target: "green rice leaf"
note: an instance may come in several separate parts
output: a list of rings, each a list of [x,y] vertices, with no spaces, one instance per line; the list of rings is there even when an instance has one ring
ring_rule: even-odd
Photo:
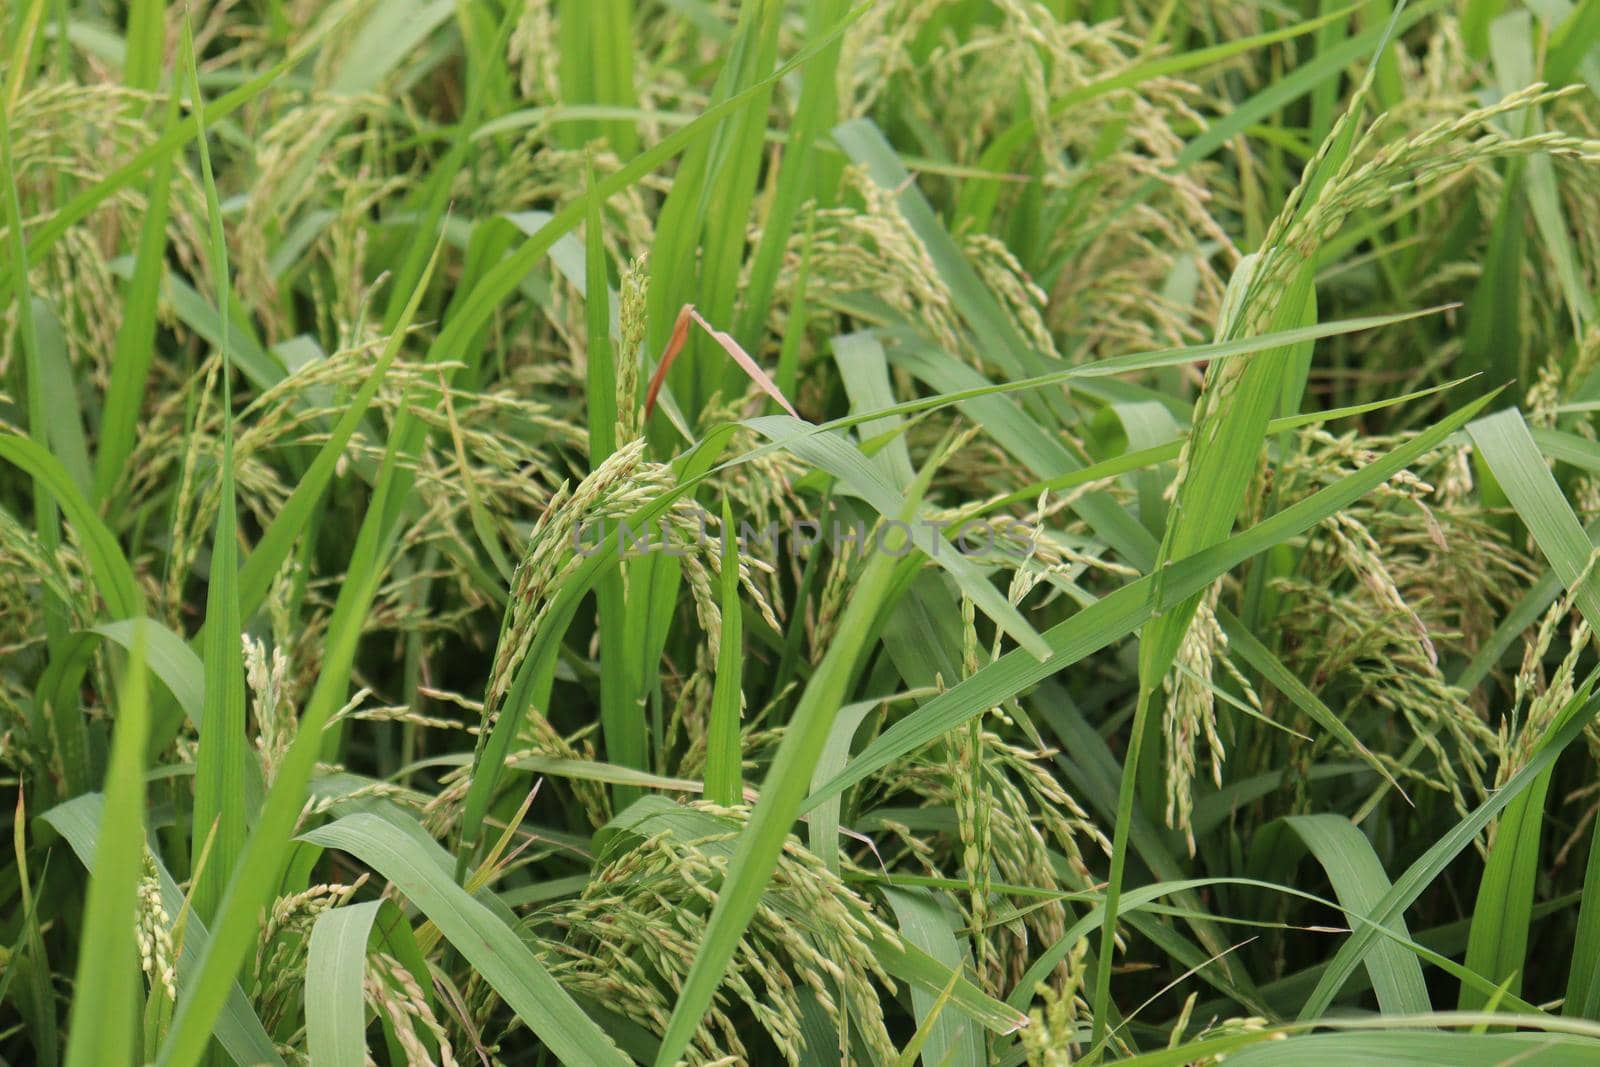
[[[1350,912],[1369,914],[1391,887],[1371,843],[1350,820],[1331,814],[1289,816],[1284,822],[1298,835],[1327,874],[1342,906]],[[1398,943],[1388,941],[1375,947],[1365,960],[1382,1011],[1392,1014],[1420,1014],[1432,1009],[1418,959]],[[1397,917],[1384,923],[1400,938],[1411,938],[1403,919]]]
[[[131,653],[119,700],[117,724],[106,779],[100,829],[85,909],[83,938],[94,950],[80,954],[70,1020],[66,1062],[69,1067],[97,1067],[104,1064],[133,1062],[135,1055],[135,999],[139,982],[134,930],[137,915],[136,888],[144,868],[144,775],[145,741],[149,727],[145,659],[142,645],[137,640]]]
[[[450,879],[451,858],[418,827],[414,832],[403,831],[395,822],[368,814],[354,814],[303,835],[303,840],[349,853],[376,869],[429,918],[464,956],[558,1059],[567,1063],[626,1065],[629,1061],[551,976],[545,965],[499,917]]]
[[[193,840],[202,841],[215,832],[211,863],[198,877],[194,890],[196,911],[205,919],[213,919],[225,881],[242,851],[245,832],[244,796],[246,715],[241,640],[242,627],[238,580],[238,544],[234,464],[231,351],[229,344],[229,270],[223,223],[205,133],[205,111],[191,29],[185,21],[184,53],[195,119],[210,236],[210,249],[220,321],[218,344],[221,367],[222,448],[220,458],[220,494],[207,590],[204,662],[205,700],[201,742],[196,757],[196,792],[193,813]]]
[[[215,1019],[214,1035],[218,1043],[240,1064],[283,1064],[274,1045],[238,984],[230,980],[223,989],[222,1005]],[[99,794],[85,794],[50,810],[41,817],[65,838],[92,876],[101,834],[100,821],[103,815],[103,797]],[[204,922],[191,913],[187,918],[177,968],[180,992],[192,983],[210,936]],[[169,916],[178,916],[182,911],[186,895],[157,858],[155,864],[161,904]]]
[[[666,1028],[656,1060],[658,1067],[673,1065],[687,1048],[759,903],[795,817],[799,815],[813,770],[821,754],[875,617],[886,605],[896,560],[880,552],[869,557],[838,626],[837,636],[805,687],[761,788],[760,797],[737,841],[735,851],[721,883],[705,935]],[[904,521],[914,515],[932,472],[931,467],[910,487],[898,512]]]
[[[1153,577],[1142,578],[1097,601],[1042,635],[1054,654],[1041,663],[1018,651],[1006,654],[893,725],[852,759],[845,770],[809,795],[805,811],[990,708],[998,706],[1046,678],[1136,630],[1146,620],[1188,590],[1202,588],[1231,567],[1304,530],[1357,499],[1443,441],[1483,408],[1489,398],[1473,402],[1377,461],[1220,544],[1170,566],[1162,600],[1158,600]]]
[[[740,552],[730,505],[724,500],[722,509],[723,537],[720,584],[721,629],[708,728],[705,783],[707,799],[724,806],[732,806],[742,801],[742,753],[741,738],[743,659],[742,613],[739,588]]]
[[[309,939],[305,986],[305,1009],[308,1051],[315,1062],[333,1067],[360,1067],[365,1063],[367,1052],[365,1037],[366,1011],[363,988],[368,943],[382,903],[375,901],[332,909],[317,917]]]
[[[884,895],[895,914],[901,936],[954,975],[959,975],[970,962],[963,952],[952,928],[955,923],[936,898],[928,892],[904,889],[884,889]],[[912,988],[912,1002],[920,1033],[926,1028],[921,1054],[925,1064],[969,1065],[977,1067],[987,1061],[981,1032],[968,1021],[942,1009],[955,988],[948,985],[949,992],[931,992],[922,987]]]
[[[1598,710],[1586,686],[1563,709],[1551,734],[1533,758],[1492,795],[1425,852],[1394,883],[1367,915],[1373,924],[1355,929],[1328,965],[1300,1012],[1301,1020],[1319,1019],[1373,945],[1376,928],[1394,921],[1471,841],[1501,812],[1552,765],[1559,754],[1573,741]]]
[[[1508,409],[1469,425],[1468,432],[1479,453],[1591,626],[1600,622],[1600,592],[1588,572],[1594,550],[1590,540],[1560,490],[1519,411]],[[1466,966],[1496,981],[1506,981],[1511,992],[1520,992],[1528,945],[1535,884],[1541,873],[1539,854],[1550,775],[1546,771],[1502,815],[1476,899],[1466,957]],[[1481,1009],[1487,1002],[1478,992],[1463,988],[1459,1006],[1463,1010]],[[1579,919],[1580,932],[1598,921],[1587,895]],[[1585,1002],[1589,994],[1581,979],[1576,990],[1578,1003]]]
[[[99,429],[94,474],[95,499],[107,500],[123,475],[134,442],[155,355],[158,302],[164,271],[175,151],[157,157],[148,184],[146,213],[142,222],[133,269],[124,289],[124,316],[117,335]],[[153,82],[158,73],[163,37],[160,0],[138,0],[130,14],[130,38],[134,37],[138,21],[145,20],[140,32],[148,36],[129,51],[128,79]],[[178,92],[170,93],[164,129],[180,129]]]

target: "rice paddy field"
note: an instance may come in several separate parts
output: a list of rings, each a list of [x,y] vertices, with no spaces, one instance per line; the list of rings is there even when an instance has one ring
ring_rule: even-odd
[[[1600,1062],[1600,579],[1600,3],[1595,0],[560,0],[5,0],[0,5],[0,649],[0,1064],[1013,1065],[1591,1065]]]

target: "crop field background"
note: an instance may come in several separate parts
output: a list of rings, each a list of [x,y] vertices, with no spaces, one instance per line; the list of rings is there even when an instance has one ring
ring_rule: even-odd
[[[0,818],[0,1065],[368,1064],[1489,1065],[1600,1064],[1600,575],[1600,0],[393,0],[0,0]]]

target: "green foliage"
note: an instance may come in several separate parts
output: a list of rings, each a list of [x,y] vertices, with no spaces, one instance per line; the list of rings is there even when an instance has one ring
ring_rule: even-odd
[[[0,758],[14,859],[0,878],[0,1060],[23,1063],[1188,1063],[1591,1062],[1600,1048],[1600,841],[1596,813],[1600,352],[1600,3],[1036,2],[1029,0],[634,0],[211,5],[18,0],[0,22]]]

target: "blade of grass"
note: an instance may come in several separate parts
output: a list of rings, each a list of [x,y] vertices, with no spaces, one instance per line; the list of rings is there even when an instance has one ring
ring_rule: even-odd
[[[1586,57],[1593,55],[1600,40],[1600,0],[1579,0],[1564,20],[1551,31],[1547,41],[1543,70],[1545,80],[1554,85],[1562,85],[1574,79]]]
[[[880,341],[868,331],[835,336],[830,344],[854,414],[894,406],[895,400],[889,377],[886,353]],[[902,419],[891,417],[862,423],[859,428],[861,436],[868,438],[884,434],[894,434],[885,448],[874,457],[873,463],[891,484],[907,485],[915,475],[905,438],[895,433],[902,427]]]
[[[417,286],[427,287],[424,269],[429,260],[428,248],[436,249],[448,227],[447,218],[452,190],[460,173],[477,156],[473,139],[482,121],[487,95],[478,81],[468,85],[467,102],[449,148],[444,157],[431,168],[427,180],[412,196],[408,205],[413,209],[415,239],[408,242],[389,294],[384,317],[385,329],[391,332],[397,328],[401,313]],[[373,13],[393,14],[394,8],[387,6]],[[502,32],[510,33],[511,13],[508,8],[508,24]],[[447,14],[452,5],[442,2],[439,6]]]
[[[803,801],[813,769],[826,742],[875,616],[884,609],[896,560],[883,552],[869,557],[839,623],[837,634],[801,695],[760,791],[761,795],[737,841],[736,850],[725,872],[705,933],[666,1028],[655,1064],[670,1067],[682,1056],[702,1020],[753,915]],[[909,489],[900,512],[903,521],[912,518],[933,471],[930,466]]]
[[[645,719],[638,698],[638,673],[630,669],[628,641],[628,606],[623,575],[618,569],[604,573],[596,583],[600,652],[600,708],[601,730],[607,753],[614,763],[643,770],[647,765],[648,741]],[[602,199],[592,195],[587,202],[585,226],[585,304],[588,346],[586,354],[590,470],[595,470],[615,452],[618,419],[616,349],[612,342],[612,312],[602,224]],[[612,786],[612,805],[619,811],[641,796],[639,790],[623,783]],[[586,172],[588,189],[595,188],[592,161]],[[602,522],[601,537],[610,537],[611,525]],[[634,353],[622,353],[620,358],[634,358]]]
[[[1496,823],[1495,836],[1473,904],[1471,925],[1464,961],[1467,968],[1500,984],[1511,994],[1521,993],[1529,937],[1536,880],[1540,873],[1539,853],[1551,772],[1549,768],[1518,796]],[[1495,1010],[1489,994],[1463,984],[1457,1006],[1461,1011]]]
[[[924,1054],[923,1050],[933,1036],[943,1016],[943,1010],[948,1003],[960,977],[959,971],[952,971],[951,979],[926,1011],[916,1031],[893,1062],[892,1067],[913,1067]],[[948,1062],[979,1062],[975,1060],[956,1061],[946,1057],[937,1057],[934,1049],[926,1054],[928,1064],[942,1064]]]
[[[1368,915],[1390,886],[1380,860],[1366,836],[1347,818],[1332,814],[1289,816],[1284,822],[1298,835],[1326,873],[1343,908],[1350,913]],[[1375,947],[1365,960],[1382,1012],[1393,1014],[1420,1014],[1432,1009],[1419,961],[1399,943],[1387,941]],[[1400,938],[1411,938],[1403,918],[1397,917],[1384,923]]]
[[[1600,628],[1600,585],[1584,576],[1595,549],[1550,471],[1520,412],[1511,407],[1468,425],[1468,435],[1562,583],[1573,595],[1575,604],[1592,627]]]
[[[1585,870],[1579,912],[1562,1012],[1566,1015],[1600,1020],[1600,983],[1597,979],[1597,972],[1600,968],[1600,824],[1597,824]]]
[[[205,704],[205,672],[203,662],[190,643],[162,624],[146,617],[107,622],[93,627],[91,632],[114,642],[126,649],[131,649],[136,636],[143,641],[148,670],[166,687],[182,716],[198,731],[203,727]],[[247,823],[259,807],[265,792],[261,763],[251,753],[244,761],[243,804]],[[172,711],[162,714],[160,707],[152,707],[152,723],[147,750],[153,762],[176,735],[181,725]]]
[[[1320,1019],[1357,966],[1361,965],[1376,936],[1375,928],[1394,921],[1475,838],[1506,807],[1549,768],[1564,749],[1581,733],[1600,707],[1592,698],[1588,684],[1563,708],[1550,735],[1530,761],[1492,795],[1425,852],[1393,884],[1367,916],[1374,925],[1356,928],[1331,960],[1298,1014],[1301,1020]]]
[[[1594,547],[1562,493],[1519,411],[1507,409],[1467,426],[1473,444],[1592,628],[1600,621],[1600,591],[1588,575]],[[1466,956],[1467,966],[1519,993],[1529,937],[1535,884],[1541,873],[1539,858],[1546,795],[1551,781],[1548,771],[1519,796],[1500,820],[1476,899]],[[1463,1010],[1479,1009],[1486,1002],[1478,992],[1463,988],[1458,1006]],[[1579,930],[1596,922],[1592,908],[1587,916],[1580,908]]]
[[[560,1061],[568,1063],[627,1065],[629,1061],[551,976],[539,959],[499,917],[450,878],[451,858],[419,827],[407,833],[393,822],[371,814],[353,814],[303,835],[303,840],[349,853],[376,869],[428,917]]]
[[[1478,413],[1489,402],[1487,397],[1476,400],[1376,461],[1214,547],[1171,565],[1162,599],[1157,599],[1151,575],[1134,581],[1101,599],[1043,634],[1054,655],[1041,663],[1020,650],[1011,651],[894,724],[852,759],[845,770],[811,793],[802,808],[804,812],[992,707],[1000,706],[1031,686],[1134,631],[1150,617],[1196,589],[1202,589],[1235,565],[1313,526],[1327,516],[1354,502],[1439,444]]]
[[[968,1022],[945,1014],[943,1010],[954,990],[954,976],[959,976],[967,962],[952,927],[954,921],[933,895],[925,890],[885,889],[884,895],[895,915],[901,936],[947,968],[953,976],[951,984],[935,995],[919,987],[912,990],[913,1011],[918,1023],[917,1037],[902,1050],[902,1057],[909,1065],[920,1052],[925,1064],[976,1067],[986,1062],[986,1052],[981,1033]]]
[[[124,317],[117,332],[109,382],[103,404],[97,443],[94,499],[105,502],[123,474],[133,445],[155,352],[158,300],[164,270],[175,150],[157,157],[146,192],[146,210],[141,229],[132,273],[123,290]],[[130,38],[134,31],[133,21],[141,17],[154,20],[157,68],[141,78],[159,73],[161,3],[157,0],[139,0],[130,16]],[[179,92],[170,92],[164,129],[170,131],[190,126],[179,121]],[[134,47],[130,45],[128,74],[131,82],[136,72]]]
[[[246,722],[238,580],[238,542],[234,476],[232,374],[229,340],[229,268],[221,213],[205,131],[205,102],[198,80],[198,65],[190,23],[184,18],[183,65],[188,76],[209,226],[210,252],[220,320],[218,354],[221,361],[222,449],[220,459],[220,492],[207,589],[204,665],[205,715],[196,758],[196,788],[193,812],[193,840],[204,840],[216,825],[216,838],[208,872],[198,877],[193,889],[196,913],[205,921],[213,920],[227,879],[242,851],[245,833],[244,799]]]
[[[1269,420],[1282,402],[1291,366],[1310,358],[1303,351],[1288,346],[1243,364],[1214,364],[1208,371],[1193,417],[1193,430],[1181,456],[1175,498],[1156,560],[1156,596],[1160,599],[1170,564],[1218,544],[1233,526],[1256,474]],[[1155,696],[1172,665],[1204,593],[1198,589],[1173,610],[1160,612],[1140,632],[1138,686],[1118,802],[1106,903],[1108,918],[1101,932],[1100,957],[1091,1004],[1094,1045],[1099,1045],[1105,1034],[1115,942],[1117,906],[1124,874],[1132,807],[1141,793],[1153,808],[1159,788],[1159,772],[1154,762],[1159,721],[1150,715]],[[1366,76],[1268,234],[1286,234],[1290,221],[1305,214],[1333,173],[1347,162],[1354,143],[1358,119],[1379,64],[1376,56],[1368,65]],[[1293,254],[1289,249],[1269,245],[1241,262],[1226,291],[1218,336],[1231,339],[1251,331],[1255,307],[1272,261]],[[1263,294],[1277,303],[1264,317],[1269,332],[1303,325],[1316,315],[1312,266],[1305,262],[1285,274],[1279,290]],[[1381,57],[1394,31],[1398,10],[1377,46]]]
[[[1514,398],[1531,383],[1522,381],[1523,371],[1522,277],[1525,254],[1526,159],[1514,158],[1505,163],[1503,184],[1481,272],[1466,309],[1468,322],[1463,351],[1473,368],[1488,372],[1495,384],[1515,382]],[[1513,91],[1534,81],[1533,48],[1531,38],[1531,14],[1520,10],[1495,19],[1489,45],[1501,93]],[[1532,120],[1525,112],[1510,119],[1518,125]]]
[[[304,801],[305,791],[322,751],[322,732],[345,699],[362,622],[376,594],[393,544],[393,526],[385,521],[387,499],[397,490],[399,453],[395,434],[391,435],[328,626],[324,665],[305,707],[295,737],[283,759],[217,911],[215,930],[200,961],[198,979],[181,995],[159,1062],[190,1067],[204,1054],[212,1022],[224,1005],[229,981],[234,977],[256,938],[256,917],[276,887],[292,847],[290,840]],[[410,322],[425,292],[425,286],[416,288],[400,321]]]
[[[632,786],[641,792],[650,789],[697,793],[704,792],[704,783],[686,778],[667,777],[609,763],[535,756],[516,758],[510,765],[542,775]],[[451,764],[470,764],[470,754],[462,753],[459,760],[452,756]]]
[[[25,791],[18,790],[12,830],[13,853],[16,863],[19,903],[25,916],[18,940],[27,950],[27,987],[19,997],[17,1006],[20,1014],[39,1036],[34,1048],[42,1065],[54,1067],[60,1058],[58,1023],[48,951],[37,915],[39,896],[34,891],[28,864],[26,802]],[[8,962],[3,979],[8,982],[16,971],[23,968],[14,955]],[[48,860],[41,876],[48,873]]]
[[[601,197],[592,195],[586,198],[585,233],[585,309],[587,332],[587,367],[586,392],[589,423],[589,459],[592,470],[616,451],[617,408],[615,354],[611,336],[610,285],[606,266]],[[596,184],[591,159],[586,170],[586,187],[593,191]]]
[[[15,108],[25,82],[33,72],[35,65],[33,56],[44,9],[44,0],[29,0],[27,6],[19,9],[20,21],[9,58],[9,69],[5,81],[5,110],[9,111]]]
[[[813,771],[810,786],[812,791],[841,771],[847,763],[854,734],[867,714],[878,705],[878,701],[861,701],[845,705],[839,710],[827,741]],[[823,862],[828,869],[836,873],[840,870],[838,837],[840,822],[840,797],[834,796],[814,807],[807,818],[809,847]]]
[[[7,966],[0,973],[0,1003],[4,1003],[18,972],[26,970],[36,974],[48,969],[46,964],[34,964],[33,946],[41,940],[37,912],[39,899],[29,887],[26,866],[26,848],[19,846],[16,851],[19,860],[18,873],[20,902],[23,909],[19,932],[6,957]],[[28,1023],[41,1033],[38,1052],[40,1061],[53,1063],[60,1057],[52,1042],[55,1032],[54,1019],[47,1026],[27,1018],[31,1006],[19,1005],[19,1011]],[[22,806],[23,796],[19,793],[19,805],[14,822],[14,828],[21,828],[26,824],[25,810]],[[45,994],[37,999],[36,1003],[48,1004],[47,988]],[[27,966],[22,963],[24,953],[30,954]],[[48,858],[42,875],[48,877]]]
[[[237,982],[225,983],[223,1007],[215,1020],[214,1034],[217,1042],[239,1063],[281,1065],[283,1061]],[[92,875],[100,833],[99,821],[102,815],[102,798],[97,794],[86,794],[51,809],[41,817],[68,841],[74,852]],[[191,913],[185,917],[177,964],[180,993],[192,981],[203,950],[210,938],[205,924]],[[171,916],[185,915],[186,896],[159,859],[154,858],[163,909]]]
[[[366,1012],[363,989],[368,940],[383,902],[373,901],[332,909],[317,917],[310,934],[305,974],[305,1016],[308,1054],[319,1067],[362,1067],[366,1059]]]
[[[413,50],[457,11],[457,5],[448,0],[391,0],[390,3],[363,9],[369,13],[367,18],[352,34],[336,72],[328,87],[334,93],[353,96],[378,91],[383,82]]]
[[[633,84],[632,0],[593,0],[583,3],[563,3],[559,19],[559,72],[562,101],[575,105],[598,104],[629,108],[637,105]],[[568,147],[581,147],[595,137],[605,137],[618,155],[624,158],[636,152],[637,136],[631,123],[615,121],[578,123],[566,128]]]
[[[1254,1045],[1227,1054],[1227,1062],[1238,1067],[1391,1067],[1398,1062],[1450,1064],[1454,1067],[1498,1067],[1513,1063],[1537,1063],[1543,1067],[1581,1067],[1600,1054],[1600,1042],[1591,1037],[1544,1034],[1449,1034],[1396,1030],[1374,1034],[1310,1034]],[[1425,1025],[1436,1017],[1424,1016],[1415,1019]]]
[[[743,688],[742,616],[739,595],[739,548],[730,505],[725,498],[722,505],[723,539],[720,583],[721,587],[721,629],[706,744],[705,786],[707,799],[724,806],[732,806],[742,801],[742,758],[740,729]]]
[[[136,887],[144,868],[144,778],[146,737],[149,725],[144,650],[136,639],[122,683],[106,781],[98,844],[85,907],[83,943],[94,948],[80,954],[71,1007],[66,1063],[71,1067],[86,1067],[135,1062],[136,998],[140,983],[135,938],[137,916]]]
[[[894,976],[929,993],[938,994],[948,986],[952,986],[951,1001],[970,1018],[998,1034],[1010,1034],[1027,1025],[1029,1020],[1023,1013],[990,996],[965,977],[960,970],[948,967],[910,941],[894,944],[886,938],[876,938],[872,948],[883,968]]]
[[[51,430],[52,423],[75,415],[59,411],[63,401],[70,405],[70,391],[63,398],[60,379],[67,376],[70,387],[70,371],[57,374],[53,383],[46,380],[46,365],[54,355],[58,372],[65,352],[47,353],[42,349],[36,303],[29,282],[29,242],[23,230],[18,177],[14,170],[9,118],[0,114],[0,211],[7,228],[10,259],[16,266],[9,291],[16,307],[17,331],[22,357],[29,445],[50,464],[51,471],[32,470],[33,526],[42,551],[53,556],[61,547],[60,491],[77,492],[77,480],[64,461],[76,457]],[[87,729],[78,700],[47,700],[52,728],[59,745],[65,795],[71,796],[89,787],[91,774]],[[43,591],[43,613],[47,651],[58,670],[81,661],[68,653],[69,610],[48,584]],[[30,65],[27,56],[40,5],[31,6],[14,58],[13,75]],[[49,452],[53,443],[61,454],[60,460]],[[58,475],[61,481],[53,492],[50,481]]]
[[[92,628],[94,632],[131,651],[136,639],[143,642],[147,667],[154,677],[164,683],[189,721],[198,729],[203,720],[205,694],[203,661],[183,638],[161,623],[147,617],[140,617],[103,623]]]
[[[37,344],[45,433],[51,448],[84,496],[93,497],[91,469],[78,390],[62,325],[53,308],[42,298],[33,298],[31,305],[34,336]]]
[[[124,78],[129,87],[147,91],[154,90],[159,83],[162,69],[165,34],[164,16],[166,6],[164,0],[130,0],[125,38],[126,44]]]
[[[806,327],[811,313],[808,292],[815,231],[815,211],[807,214],[806,226],[789,309],[788,325],[781,343],[775,375],[775,385],[782,396],[796,395],[800,350],[806,336]]]

